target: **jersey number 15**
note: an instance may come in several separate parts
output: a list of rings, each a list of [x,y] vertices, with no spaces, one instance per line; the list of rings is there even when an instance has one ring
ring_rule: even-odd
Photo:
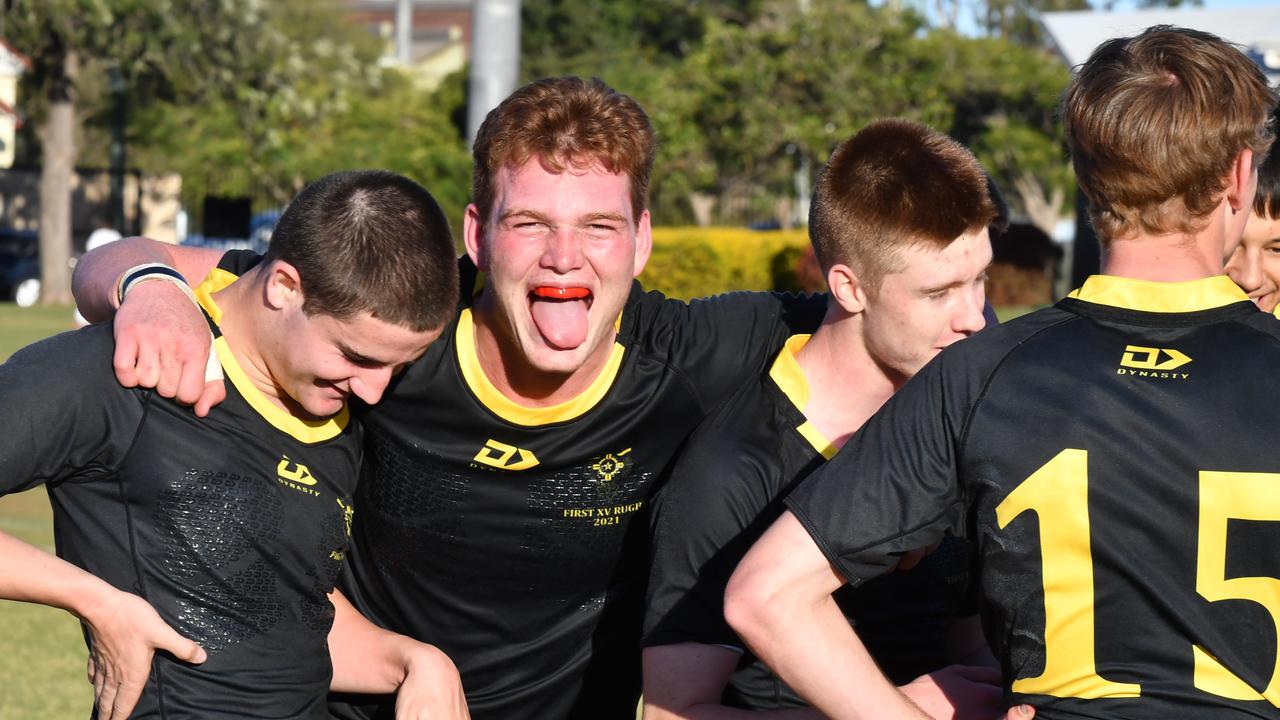
[[[1142,689],[1138,684],[1113,682],[1097,675],[1094,650],[1094,587],[1089,525],[1087,450],[1066,448],[1020,484],[995,509],[1001,530],[1025,511],[1035,512],[1039,520],[1045,611],[1045,665],[1040,676],[1016,679],[1012,685],[1013,692],[1078,698],[1139,697]],[[1196,591],[1210,602],[1232,599],[1252,601],[1269,611],[1280,644],[1280,579],[1269,577],[1225,578],[1228,519],[1280,522],[1280,473],[1199,472],[1199,519]],[[1267,687],[1258,693],[1199,646],[1193,646],[1195,688],[1234,700],[1267,700],[1280,708],[1280,658],[1275,663]]]

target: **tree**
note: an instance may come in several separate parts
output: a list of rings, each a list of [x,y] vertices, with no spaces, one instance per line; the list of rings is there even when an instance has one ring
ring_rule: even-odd
[[[600,75],[634,65],[666,66],[681,59],[701,44],[708,20],[742,25],[756,18],[762,0],[720,0],[716,2],[686,2],[682,0],[654,0],[621,2],[617,0],[541,0],[521,4],[521,71],[527,79],[569,74]]]
[[[207,87],[227,79],[227,68],[235,67],[246,42],[264,32],[255,0],[191,0],[179,4],[168,0],[4,0],[3,36],[33,61],[33,71],[23,79],[26,87],[43,95],[46,101],[38,131],[42,148],[40,242],[43,303],[70,303],[69,261],[71,252],[70,192],[77,151],[74,143],[75,105],[82,72],[115,68],[131,92],[141,95],[170,92],[177,87]]]
[[[1071,180],[1056,114],[1057,99],[1069,78],[1066,69],[1050,54],[1002,39],[965,37],[951,30],[930,28],[924,17],[913,11],[834,0],[811,0],[805,7],[791,0],[763,4],[757,17],[745,25],[708,20],[702,44],[638,92],[651,112],[662,142],[655,172],[654,192],[659,208],[681,200],[703,221],[712,200],[758,198],[757,214],[773,212],[779,218],[791,209],[784,200],[794,195],[793,178],[817,171],[836,145],[876,118],[895,116],[918,120],[944,131],[971,146],[1004,187],[1016,210],[1052,227]]]
[[[946,65],[954,70],[941,77],[942,88],[955,110],[948,133],[971,148],[1003,190],[1015,214],[1025,217],[1051,235],[1060,217],[1071,212],[1066,200],[1074,188],[1074,180],[1067,158],[1066,144],[1057,115],[1059,97],[1069,81],[1069,70],[1055,57],[1044,50],[1015,43],[1003,38],[967,38],[946,30],[933,32],[923,40],[931,53],[944,58]]]
[[[146,146],[135,154],[141,166],[151,172],[176,172],[183,177],[183,202],[194,209],[205,195],[244,196],[283,207],[303,185],[329,172],[354,168],[380,168],[404,174],[428,188],[456,223],[469,197],[470,158],[462,130],[454,123],[453,110],[464,101],[465,73],[458,73],[433,94],[417,89],[398,69],[377,70],[376,83],[345,89],[342,103],[320,98],[324,108],[313,113],[275,113],[263,133],[242,128],[240,112],[234,101],[214,101],[198,106],[156,106],[138,121],[146,130],[138,140]],[[305,100],[317,87],[299,91]]]
[[[915,12],[830,0],[814,0],[805,7],[793,1],[765,3],[758,17],[744,26],[709,19],[704,42],[672,73],[673,85],[657,97],[655,121],[663,141],[656,185],[659,196],[670,202],[672,187],[688,194],[690,203],[705,203],[705,197],[759,198],[760,203],[780,216],[790,209],[778,200],[793,196],[792,181],[798,171],[806,175],[824,163],[835,145],[878,117],[903,116],[946,129],[955,111],[949,97],[940,90],[946,61],[918,39],[926,29],[924,18]]]
[[[877,4],[839,0],[761,0],[695,3],[550,0],[522,5],[524,66],[526,77],[570,73],[601,76],[615,87],[636,97],[649,112],[660,141],[651,189],[657,220],[709,222],[718,203],[723,219],[727,203],[754,204],[750,217],[787,216],[796,177],[813,174],[837,143],[878,117],[899,116],[927,122],[971,146],[995,177],[1016,211],[1051,231],[1073,184],[1055,108],[1070,75],[1039,43],[1037,15],[1043,10],[1087,7],[1087,0],[992,0],[979,6],[992,37],[966,37],[946,27],[931,27],[927,18],[902,2]],[[958,12],[959,2],[935,1],[943,25]],[[652,17],[672,19],[663,29],[646,26]]]
[[[306,183],[328,172],[359,167],[381,168],[404,174],[427,186],[454,220],[459,220],[469,195],[470,158],[464,137],[466,72],[455,73],[432,93],[419,88],[399,69],[378,67],[379,43],[362,28],[345,22],[332,4],[298,0],[277,0],[266,8],[266,20],[277,29],[270,53],[259,50],[253,61],[241,61],[234,92],[208,98],[199,104],[157,104],[138,116],[133,129],[138,165],[151,172],[175,172],[183,176],[183,201],[195,210],[205,195],[249,196],[261,205],[284,206]]]
[[[1039,47],[1043,45],[1046,39],[1039,18],[1043,12],[1086,10],[1091,8],[1089,0],[986,0],[979,5],[979,22],[989,35],[1009,40],[1020,44]],[[1154,3],[1159,3],[1163,0],[1150,0]]]

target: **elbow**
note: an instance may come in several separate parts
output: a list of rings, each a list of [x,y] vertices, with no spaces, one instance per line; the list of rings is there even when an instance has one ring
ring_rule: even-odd
[[[765,639],[770,629],[778,626],[779,599],[773,589],[779,587],[769,582],[767,569],[757,567],[747,559],[735,572],[727,586],[724,601],[724,611],[726,620],[732,629],[751,647],[758,647]]]

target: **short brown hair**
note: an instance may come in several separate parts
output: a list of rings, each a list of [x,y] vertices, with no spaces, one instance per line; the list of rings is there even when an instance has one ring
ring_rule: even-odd
[[[1134,37],[1112,39],[1099,46],[1079,70],[1064,96],[1062,115],[1077,179],[1089,202],[1089,211],[1095,230],[1103,241],[1136,233],[1198,232],[1224,192],[1224,179],[1237,155],[1248,147],[1260,161],[1274,137],[1266,121],[1277,100],[1260,68],[1232,45],[1210,33],[1168,26],[1155,26]]]
[[[647,116],[635,100],[614,90],[598,79],[585,80],[577,77],[539,79],[517,90],[488,114],[478,131],[473,150],[472,200],[478,209],[482,223],[487,222],[493,208],[495,175],[506,165],[519,167],[532,158],[537,158],[558,172],[569,166],[585,168],[597,163],[609,172],[625,174],[629,180],[633,213],[637,223],[646,206],[647,188],[656,148],[655,137]]]
[[[1280,218],[1280,156],[1280,144],[1273,142],[1265,157],[1258,160],[1258,183],[1253,205],[1253,211],[1260,217],[1271,219]],[[1273,132],[1280,120],[1280,107],[1272,112],[1271,119]]]
[[[837,147],[818,179],[810,209],[809,232],[815,254],[824,272],[836,264],[848,264],[873,293],[885,275],[898,270],[901,249],[920,244],[942,249],[966,232],[978,230],[997,220],[998,211],[990,195],[988,176],[970,151],[950,137],[918,122],[889,118],[872,123]]]
[[[370,170],[332,173],[308,185],[288,206],[273,231],[264,263],[279,259],[294,266],[300,275],[304,300],[303,311],[310,315],[321,314],[344,319],[365,311],[378,319],[418,332],[440,328],[452,319],[458,303],[458,272],[454,247],[446,217],[434,198],[416,182],[389,172]]]

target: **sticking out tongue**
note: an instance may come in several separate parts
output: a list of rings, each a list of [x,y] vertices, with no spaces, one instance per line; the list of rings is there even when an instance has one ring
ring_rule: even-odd
[[[532,317],[539,331],[550,346],[562,349],[574,349],[584,342],[587,334],[589,289],[581,287],[567,287],[541,286],[534,288],[530,301]]]

